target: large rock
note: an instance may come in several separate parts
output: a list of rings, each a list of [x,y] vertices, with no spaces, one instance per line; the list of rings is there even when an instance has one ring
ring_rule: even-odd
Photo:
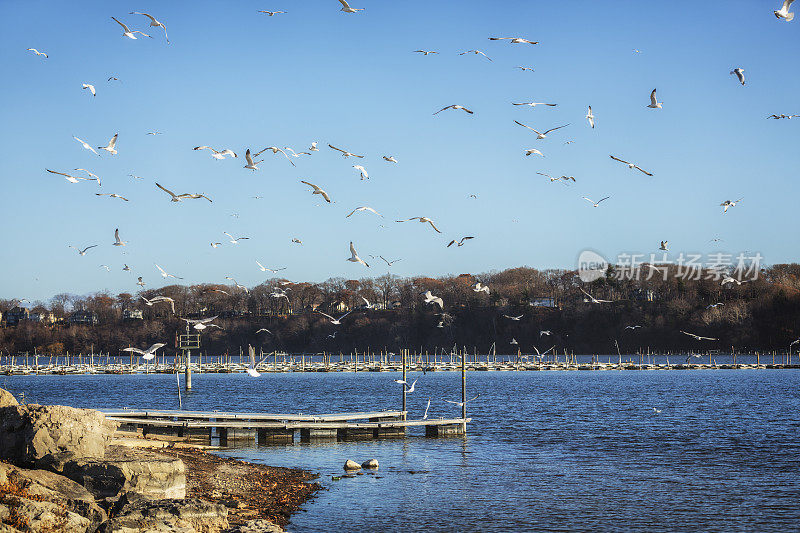
[[[9,392],[3,389],[0,389],[0,407],[17,406],[19,404],[15,397]]]
[[[366,469],[375,469],[379,468],[379,464],[377,460],[373,458],[363,462],[361,466]]]
[[[225,533],[284,533],[285,531],[282,527],[268,520],[262,519],[258,519],[256,520],[251,520],[243,524],[238,525],[227,530]]]
[[[29,530],[38,531],[52,530],[61,531],[95,531],[107,518],[105,511],[96,504],[92,495],[80,485],[64,477],[47,471],[22,469],[9,464],[0,462],[0,485],[6,489],[0,492],[0,520],[9,520],[19,526],[26,524]]]
[[[82,485],[98,498],[115,497],[128,492],[137,493],[153,500],[164,499],[183,499],[186,495],[186,480],[185,465],[181,459],[166,457],[134,457],[97,460],[84,460],[68,461],[59,467],[64,475]]]
[[[166,532],[197,533],[217,533],[228,527],[227,510],[226,506],[197,499],[151,501],[137,494],[126,494],[120,498],[110,512],[111,517],[104,530],[111,533]]]
[[[346,471],[359,470],[362,468],[359,464],[349,459],[344,463],[344,468]]]
[[[85,458],[89,457],[102,458],[105,453],[106,446],[117,426],[116,422],[109,421],[99,411],[61,406],[45,406],[31,404],[23,406],[12,406],[0,407],[0,459],[24,466],[33,465],[43,466],[48,464],[57,458]]]

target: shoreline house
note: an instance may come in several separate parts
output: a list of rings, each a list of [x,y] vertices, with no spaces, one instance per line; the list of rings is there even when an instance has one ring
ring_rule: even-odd
[[[96,313],[90,311],[84,310],[78,310],[71,313],[68,320],[71,325],[98,325],[98,318]]]
[[[5,324],[9,326],[16,326],[20,321],[29,319],[30,313],[28,309],[24,307],[16,306],[10,310],[5,313]]]

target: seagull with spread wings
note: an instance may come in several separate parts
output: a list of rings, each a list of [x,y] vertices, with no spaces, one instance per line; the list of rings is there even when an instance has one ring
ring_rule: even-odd
[[[423,295],[425,298],[424,302],[427,304],[438,304],[440,307],[440,309],[443,309],[443,299],[440,297],[432,295],[431,291],[427,290]]]
[[[113,155],[117,155],[116,144],[118,136],[117,132],[110,140],[106,146],[101,146],[97,148],[107,151]]]
[[[470,110],[460,105],[452,104],[454,105],[449,105],[445,107],[434,113],[432,114],[435,115],[445,110],[451,109],[458,110],[462,110],[469,114],[473,114],[473,111]]]
[[[247,240],[250,238],[248,237],[240,237],[234,238],[231,234],[227,232],[223,232],[227,237],[228,235],[231,244],[238,244],[240,240]]]
[[[150,19],[150,27],[161,27],[165,34],[165,38],[168,45],[170,42],[167,35],[167,30],[165,25],[157,20],[151,15],[147,13],[139,12],[131,12],[128,14],[134,14],[141,15],[145,16]]]
[[[203,194],[182,193],[177,195],[168,189],[167,189],[156,182],[156,186],[160,189],[169,194],[172,202],[180,202],[183,198],[195,199],[204,198],[211,202],[213,201]]]
[[[373,213],[379,216],[384,217],[374,209],[372,207],[366,206],[361,206],[356,208],[347,215],[346,214],[346,218],[348,218],[354,214],[355,212],[359,212],[368,211]]]
[[[610,196],[605,197],[596,202],[587,197],[583,196],[582,198],[588,201],[593,204],[593,207],[599,207],[599,204],[605,200],[610,198]]]
[[[225,159],[225,156],[231,156],[235,158],[238,157],[236,153],[229,149],[217,150],[209,146],[202,145],[204,146],[197,146],[192,149],[196,151],[201,150],[211,150],[211,156],[217,160],[221,160]],[[260,152],[254,155],[257,156],[261,153]]]
[[[348,13],[357,13],[358,11],[362,11],[365,9],[363,8],[352,8],[348,3],[346,0],[339,0],[343,7],[339,10]]]
[[[596,128],[595,127],[595,118],[592,111],[592,107],[588,105],[588,110],[586,115],[585,117],[588,121],[592,129]]]
[[[92,248],[99,246],[97,245],[92,245],[87,247],[83,249],[81,249],[71,245],[67,247],[75,249],[80,256],[85,256],[88,250]]]
[[[663,102],[659,102],[657,101],[657,97],[656,95],[657,89],[653,89],[650,95],[650,104],[646,107],[656,109],[661,109],[663,105]]]
[[[680,331],[680,332],[697,340],[702,340],[717,341],[720,339],[708,337],[698,335],[681,330]]]
[[[246,151],[245,156],[246,160],[246,164],[244,168],[252,170],[259,170],[257,166],[265,160],[254,161],[252,157],[249,147]]]
[[[353,169],[354,168],[360,172],[361,180],[369,179],[369,175],[367,171],[364,166],[360,165],[353,165]]]
[[[479,50],[470,50],[463,52],[457,55],[473,54],[477,55],[481,55],[491,62],[493,60],[492,59],[488,57],[485,53]]]
[[[592,296],[592,295],[585,291],[581,288],[580,290],[590,299],[584,299],[585,302],[590,302],[594,304],[605,303],[613,303],[613,301],[612,300],[608,300],[598,299]]]
[[[286,268],[288,267],[279,268],[275,269],[264,267],[260,262],[256,260],[256,262],[262,272],[267,272],[276,273],[280,271],[288,269]]]
[[[136,30],[130,30],[127,25],[119,21],[119,20],[112,16],[111,18],[121,26],[124,30],[123,35],[124,36],[134,40],[138,38],[133,34],[137,33],[150,38],[151,36],[140,31]]]
[[[435,225],[431,218],[425,217],[421,217],[417,216],[419,217],[412,217],[408,219],[402,220],[396,220],[396,222],[404,222],[408,221],[417,220],[421,223],[429,223],[432,228],[438,233],[442,233]]]
[[[122,241],[120,238],[119,234],[119,230],[117,227],[114,234],[115,238],[115,242],[111,244],[115,246],[124,246],[129,242],[127,241]]]
[[[519,37],[504,37],[500,38],[496,37],[489,37],[489,40],[497,41],[498,40],[509,40],[509,44],[529,44],[534,45],[539,43],[536,41],[532,41]]]
[[[537,139],[545,139],[547,134],[553,131],[560,129],[569,125],[567,124],[552,128],[541,132],[516,120],[514,120],[515,123],[532,131],[537,134]]]
[[[272,11],[258,10],[258,12],[266,14],[271,17],[277,14],[285,14],[288,12],[282,11]]]
[[[245,294],[249,294],[249,290],[247,287],[240,284],[233,278],[228,276],[224,278],[233,281],[234,285],[245,292]]]
[[[477,283],[474,285],[472,290],[475,292],[483,292],[488,295],[489,293],[490,295],[490,288],[487,286],[479,282],[475,282]]]
[[[167,345],[164,343],[155,343],[146,350],[142,350],[138,348],[132,347],[126,348],[121,351],[136,353],[142,356],[142,359],[147,361],[152,360],[155,356],[155,352],[162,347]]]
[[[337,318],[332,317],[332,316],[318,310],[316,310],[316,312],[324,316],[330,320],[331,324],[336,325],[341,325],[341,320],[345,318],[347,316],[353,311],[351,310],[349,311]]]
[[[430,54],[438,54],[438,52],[436,51],[419,49],[419,50],[412,51],[415,53],[421,53],[426,56]]]
[[[82,83],[82,89],[89,89],[89,90],[93,97],[96,96],[96,90],[94,85],[85,83]]]
[[[107,196],[111,198],[117,198],[125,201],[129,201],[128,199],[122,196],[115,193],[95,193],[95,195],[100,196]]]
[[[49,169],[45,169],[47,172],[55,174],[64,176],[66,180],[72,183],[79,183],[79,181],[97,181],[93,178],[87,178],[75,176],[69,174],[51,170]]]
[[[473,239],[475,238],[472,236],[465,236],[458,240],[453,239],[450,242],[446,247],[449,247],[455,244],[459,247],[463,246],[465,244],[466,240]]]
[[[92,147],[86,142],[83,140],[75,136],[72,137],[78,142],[86,149],[94,153],[95,155],[100,156],[100,154]]]
[[[557,106],[558,104],[551,103],[533,102],[527,102],[513,103],[512,101],[512,105],[519,106],[525,106],[534,107],[534,109],[537,105],[541,105],[553,107]]]
[[[393,163],[398,163],[394,156],[385,156],[385,155],[381,157],[385,160],[385,161]]]
[[[780,10],[773,11],[774,15],[779,19],[783,19],[787,22],[792,21],[794,17],[794,13],[789,11],[790,7],[794,0],[783,0],[782,6]]]
[[[331,199],[327,192],[322,189],[316,185],[306,181],[302,180],[300,182],[310,186],[314,189],[313,190],[312,194],[320,194],[324,198],[327,203],[331,203]]]
[[[162,277],[165,278],[169,277],[177,279],[183,279],[183,278],[169,273],[167,272],[157,264],[155,264],[156,267],[159,271]]]
[[[149,299],[141,295],[141,299],[144,300],[145,304],[149,306],[152,306],[157,303],[164,302],[168,302],[171,306],[173,314],[175,314],[175,304],[174,299],[164,296],[159,295]]]
[[[359,257],[354,247],[354,245],[352,241],[350,241],[350,247],[351,257],[346,259],[348,261],[362,264],[367,267],[369,267],[369,266],[364,260]]]
[[[343,157],[353,157],[362,158],[365,156],[361,155],[358,155],[342,149],[336,147],[330,144],[327,145],[331,148],[335,150],[341,152]]]
[[[735,75],[743,87],[746,84],[745,79],[744,73],[746,71],[742,68],[738,67],[733,69],[730,73],[731,75]]]
[[[613,155],[610,155],[610,158],[614,160],[622,163],[627,165],[629,169],[636,169],[649,176],[653,176],[653,174],[643,169],[635,164],[622,159],[617,157]]]
[[[743,198],[741,198],[735,201],[726,200],[722,203],[719,205],[723,207],[723,213],[726,213],[728,209],[735,206],[740,202],[741,202]]]
[[[42,56],[46,59],[48,58],[48,54],[41,52],[34,48],[29,48],[25,50],[34,52],[37,56]]]

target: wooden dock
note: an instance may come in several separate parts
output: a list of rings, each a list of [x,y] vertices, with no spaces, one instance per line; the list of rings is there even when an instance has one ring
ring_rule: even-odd
[[[156,410],[102,410],[108,419],[119,422],[121,430],[141,431],[143,435],[165,435],[209,442],[216,438],[221,446],[228,446],[232,441],[257,440],[258,444],[293,443],[298,432],[301,442],[324,440],[350,441],[389,438],[404,438],[408,427],[425,427],[425,437],[440,437],[466,434],[466,423],[472,422],[470,418],[407,420],[407,411],[384,411],[320,414],[313,415],[301,414],[250,413],[209,411]]]

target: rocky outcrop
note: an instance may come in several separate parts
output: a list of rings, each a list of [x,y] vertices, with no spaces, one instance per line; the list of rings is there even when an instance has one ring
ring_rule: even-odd
[[[346,471],[359,470],[363,467],[354,461],[348,459],[344,464],[344,468]]]
[[[363,462],[361,466],[366,469],[377,469],[379,466],[378,460],[373,458]]]
[[[45,406],[31,404],[0,407],[0,460],[4,460],[20,466],[47,466],[52,462],[74,457],[79,458],[93,457],[100,458],[104,456],[107,444],[116,428],[117,424],[106,419],[99,411],[61,406]]]
[[[109,533],[131,533],[145,531],[151,532],[218,533],[228,527],[227,510],[225,506],[196,499],[153,501],[136,494],[124,494],[110,511],[111,518],[104,529]]]
[[[9,392],[3,389],[0,389],[0,407],[17,406],[19,404],[15,397]]]
[[[262,519],[257,520],[251,520],[243,524],[238,525],[227,530],[225,533],[284,533],[285,530],[278,525],[268,520]]]

